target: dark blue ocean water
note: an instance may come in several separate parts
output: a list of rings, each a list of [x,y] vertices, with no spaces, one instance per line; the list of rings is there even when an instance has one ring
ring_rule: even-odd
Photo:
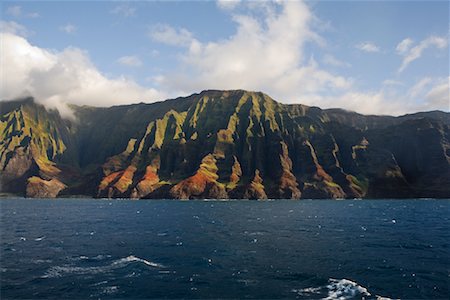
[[[222,202],[157,200],[149,201],[74,199],[42,200],[8,199],[0,201],[1,217],[1,299],[34,298],[72,299],[101,298],[304,298],[353,299],[385,297],[410,299],[449,298],[450,268],[450,200],[442,200],[284,201],[238,201]]]

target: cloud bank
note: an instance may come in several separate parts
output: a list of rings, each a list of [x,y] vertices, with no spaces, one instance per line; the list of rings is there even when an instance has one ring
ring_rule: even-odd
[[[2,43],[0,62],[2,68],[0,82],[0,99],[13,99],[32,95],[38,101],[51,108],[58,108],[63,115],[70,116],[70,111],[63,103],[70,103],[81,105],[106,106],[144,101],[149,102],[165,99],[166,95],[154,89],[144,88],[132,81],[123,77],[115,78],[108,78],[99,71],[91,62],[86,52],[77,48],[69,47],[60,52],[40,48],[32,45],[24,38],[15,34],[2,32],[0,36]]]

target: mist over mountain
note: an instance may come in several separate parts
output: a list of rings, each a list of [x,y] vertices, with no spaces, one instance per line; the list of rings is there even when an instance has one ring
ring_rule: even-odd
[[[48,110],[30,98],[16,101],[0,102],[0,192],[32,197],[51,197],[84,195],[98,197],[125,198],[170,198],[185,199],[206,198],[289,199],[312,198],[386,198],[449,197],[450,190],[450,114],[439,111],[425,112],[397,117],[385,116],[367,116],[339,109],[322,109],[299,104],[287,105],[276,102],[266,94],[241,90],[220,91],[210,90],[189,96],[150,104],[135,104],[103,108],[71,105],[75,119],[63,119],[56,110]]]

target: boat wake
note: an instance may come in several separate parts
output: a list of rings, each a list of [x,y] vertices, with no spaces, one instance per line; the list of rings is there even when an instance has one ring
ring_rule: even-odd
[[[105,265],[95,266],[74,266],[72,265],[56,266],[49,268],[45,274],[42,278],[54,278],[61,277],[69,275],[92,275],[111,272],[117,269],[123,268],[131,264],[140,263],[153,268],[165,268],[164,265],[140,258],[133,255],[115,260]]]
[[[327,285],[316,287],[311,287],[300,289],[294,289],[291,291],[302,297],[309,298],[319,298],[326,300],[338,300],[359,299],[363,298],[364,299],[391,300],[391,298],[384,297],[377,295],[373,295],[364,287],[353,281],[346,279],[336,279],[330,278]]]

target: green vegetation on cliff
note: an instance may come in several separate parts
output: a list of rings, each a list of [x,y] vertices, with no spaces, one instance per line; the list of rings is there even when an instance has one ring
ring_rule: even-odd
[[[205,198],[290,198],[437,197],[450,197],[450,117],[448,113],[438,112],[422,113],[400,117],[366,116],[341,110],[327,110],[301,105],[282,105],[263,93],[235,90],[231,91],[206,91],[186,97],[150,104],[139,104],[107,108],[73,107],[77,121],[62,120],[56,111],[49,111],[29,99],[21,102],[1,102],[0,136],[1,190],[38,196],[49,195],[47,185],[54,185],[52,192],[67,194],[75,193],[103,197],[153,198],[178,198],[182,199]]]

